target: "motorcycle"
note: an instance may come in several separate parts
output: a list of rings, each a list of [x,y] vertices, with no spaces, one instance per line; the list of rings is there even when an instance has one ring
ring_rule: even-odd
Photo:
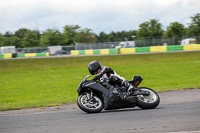
[[[124,98],[122,97],[125,92],[126,88],[124,87],[119,86],[110,82],[109,79],[100,79],[99,81],[87,80],[91,75],[87,75],[81,82],[77,88],[78,95],[77,104],[80,109],[85,112],[90,113],[98,113],[102,111],[103,109],[106,110],[117,109],[124,108],[128,108],[137,106],[142,109],[151,109],[155,108],[159,105],[160,101],[159,95],[153,90],[149,88],[145,87],[138,87],[138,85],[142,82],[143,78],[140,76],[134,76],[131,81],[126,81],[129,83],[135,88],[127,93],[129,93],[129,95],[128,96]]]

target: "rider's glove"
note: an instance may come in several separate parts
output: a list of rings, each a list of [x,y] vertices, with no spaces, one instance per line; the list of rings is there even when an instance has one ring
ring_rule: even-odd
[[[92,80],[94,80],[95,81],[100,79],[100,76],[99,75],[95,76]]]

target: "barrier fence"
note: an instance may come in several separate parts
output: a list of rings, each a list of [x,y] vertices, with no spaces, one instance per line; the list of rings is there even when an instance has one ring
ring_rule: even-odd
[[[45,56],[49,56],[49,53],[28,53],[24,54],[0,54],[0,59],[6,59],[11,58],[24,57],[32,57]]]
[[[143,47],[129,48],[111,49],[99,49],[81,50],[72,50],[70,51],[70,55],[101,55],[118,54],[123,54],[140,53],[157,52],[177,51],[185,51],[200,50],[200,44],[196,44],[194,45],[180,45],[162,46],[157,46]],[[30,57],[45,56],[49,56],[49,53],[27,53],[25,54],[0,54],[0,59],[16,58],[19,57]]]
[[[151,38],[135,39],[135,47],[142,47],[159,46],[167,46],[180,45],[182,40],[188,38],[186,37],[175,37],[177,38],[171,37],[173,38]],[[80,50],[97,49],[112,49],[119,45],[119,43],[124,42],[128,42],[124,40],[117,40],[119,41],[109,42],[104,42],[88,43],[84,43],[78,44],[78,43],[72,46],[62,46],[62,50],[66,51],[67,54],[70,54],[70,51],[73,50]],[[49,50],[47,45],[47,47],[42,47],[24,48],[18,48],[16,49],[18,53],[24,53],[22,54],[31,53],[43,53]],[[200,36],[193,36],[195,37],[190,37],[196,39],[196,44],[200,44]],[[130,41],[134,41],[132,40],[127,40]],[[57,46],[56,44],[55,46]]]
[[[200,50],[200,44],[195,44],[197,45],[186,45],[182,46],[180,45],[164,46],[156,46],[144,47],[132,48],[128,48],[112,49],[101,49],[85,50],[71,50],[70,54],[73,55],[95,55],[112,54],[125,54],[138,53],[155,52],[159,52],[176,51],[185,51],[196,50]]]

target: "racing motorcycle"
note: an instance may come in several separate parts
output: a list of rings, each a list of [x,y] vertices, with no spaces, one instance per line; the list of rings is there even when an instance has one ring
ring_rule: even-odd
[[[141,108],[142,109],[151,109],[155,108],[159,105],[160,101],[159,95],[153,90],[149,88],[145,87],[138,87],[138,85],[142,82],[143,78],[140,76],[135,76],[129,81],[126,82],[130,83],[134,88],[135,89],[128,91],[129,95],[125,98],[123,97],[126,92],[126,88],[124,87],[119,86],[110,82],[109,79],[101,79],[98,81],[90,80],[86,80],[92,75],[87,75],[81,82],[77,88],[78,95],[77,104],[80,109],[85,112],[90,113],[96,113],[100,112],[104,109],[105,110],[117,109],[124,108],[128,108],[137,106]]]

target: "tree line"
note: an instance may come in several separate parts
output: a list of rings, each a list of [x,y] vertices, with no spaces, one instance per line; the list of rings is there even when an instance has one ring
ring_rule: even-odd
[[[138,30],[123,31],[117,32],[112,31],[111,33],[107,34],[104,32],[100,32],[98,35],[92,32],[92,29],[88,29],[88,28],[83,29],[78,25],[67,25],[63,27],[63,31],[61,33],[58,29],[54,28],[50,28],[46,30],[41,33],[37,30],[32,30],[25,28],[21,28],[13,33],[8,31],[4,34],[0,34],[0,46],[16,46],[17,48],[32,47],[38,47],[57,46],[57,45],[61,46],[65,46],[86,43],[103,42],[124,41],[125,38],[129,40],[131,40],[135,37],[137,39],[149,38],[153,38],[166,37],[164,38],[179,37],[200,36],[200,13],[197,13],[191,17],[190,16],[191,20],[187,27],[182,24],[178,22],[174,22],[170,23],[168,27],[164,30],[162,24],[156,19],[152,19],[143,23],[140,24]]]

